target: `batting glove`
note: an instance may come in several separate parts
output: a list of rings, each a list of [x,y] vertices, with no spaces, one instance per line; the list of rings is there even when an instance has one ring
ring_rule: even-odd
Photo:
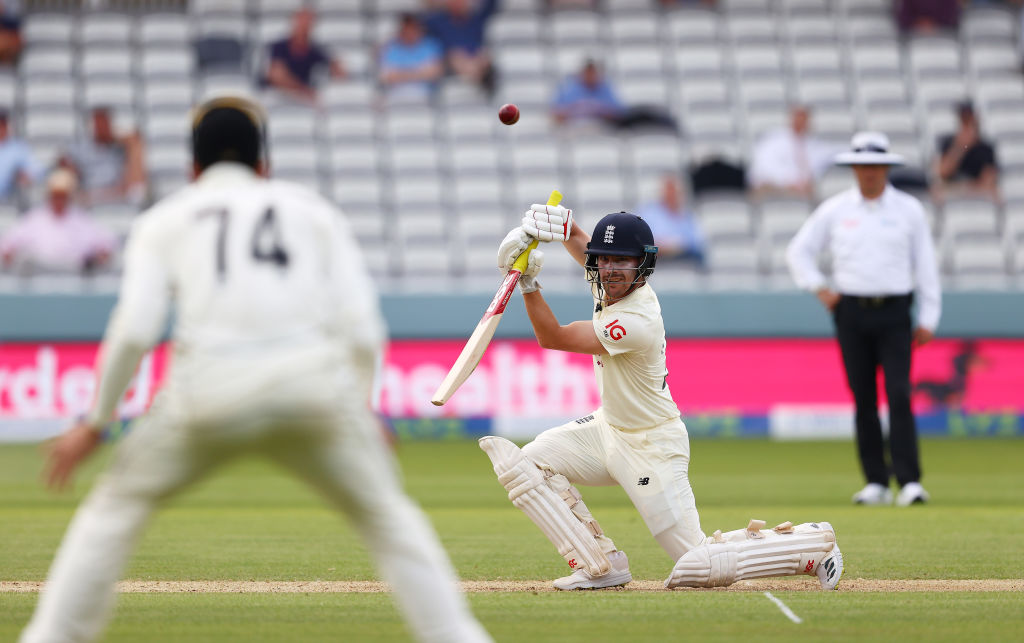
[[[538,249],[533,249],[529,255],[527,266],[520,278],[518,284],[521,292],[525,294],[536,291],[541,287],[536,279],[540,271],[544,261],[544,253]]]
[[[521,228],[517,227],[508,233],[499,246],[497,257],[497,265],[502,274],[506,274],[511,268],[514,262],[527,247],[533,239]]]
[[[559,206],[552,206],[540,204],[532,204],[531,209],[526,212],[522,221],[522,229],[531,236],[541,241],[565,241],[569,238],[572,227],[572,210]]]

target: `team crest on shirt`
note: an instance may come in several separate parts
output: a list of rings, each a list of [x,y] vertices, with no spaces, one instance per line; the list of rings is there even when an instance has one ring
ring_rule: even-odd
[[[611,322],[604,327],[604,336],[614,341],[619,340],[627,334],[623,326],[619,324],[619,320],[617,319]]]

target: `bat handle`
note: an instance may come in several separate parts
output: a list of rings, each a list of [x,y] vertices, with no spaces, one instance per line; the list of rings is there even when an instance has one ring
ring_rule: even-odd
[[[538,239],[533,239],[528,245],[526,249],[517,257],[511,269],[523,273],[527,266],[530,252],[538,246]],[[557,190],[552,190],[546,205],[554,206],[558,205],[562,198],[562,194]]]

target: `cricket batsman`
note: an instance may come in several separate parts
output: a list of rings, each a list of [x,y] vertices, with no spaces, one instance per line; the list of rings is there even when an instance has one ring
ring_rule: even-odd
[[[688,476],[690,453],[687,431],[667,385],[665,330],[659,301],[649,282],[658,257],[651,230],[643,218],[624,212],[609,214],[598,222],[591,237],[573,220],[572,211],[560,206],[532,205],[521,225],[506,236],[498,250],[498,265],[505,273],[533,239],[544,241],[560,240],[573,258],[584,267],[595,300],[592,319],[561,325],[541,294],[537,278],[543,264],[543,253],[533,250],[519,284],[533,329],[542,348],[592,355],[602,406],[581,418],[546,431],[521,449],[503,437],[487,436],[480,441],[511,501],[536,523],[568,563],[572,573],[553,582],[561,590],[606,588],[624,585],[632,580],[626,553],[618,549],[591,514],[575,485],[622,485],[656,540],[675,562],[665,586],[715,587],[750,578],[802,574],[817,575],[823,590],[837,587],[844,565],[832,526],[826,522],[792,525],[789,521],[767,530],[763,521],[754,520],[744,529],[707,536],[703,533]]]
[[[120,297],[103,340],[98,394],[91,411],[55,441],[48,456],[49,484],[61,488],[96,446],[143,354],[161,339],[172,301],[176,307],[172,367],[153,404],[118,447],[112,465],[79,507],[59,548],[37,608],[21,639],[22,643],[61,643],[95,641],[110,615],[117,580],[149,517],[161,503],[231,458],[250,453],[267,457],[306,481],[352,520],[394,594],[415,638],[438,643],[491,641],[457,589],[454,571],[425,516],[402,491],[369,403],[371,385],[385,334],[377,297],[360,251],[341,213],[317,194],[298,185],[266,178],[264,110],[244,97],[221,97],[207,101],[194,111],[192,137],[195,181],[139,215],[128,240]]]

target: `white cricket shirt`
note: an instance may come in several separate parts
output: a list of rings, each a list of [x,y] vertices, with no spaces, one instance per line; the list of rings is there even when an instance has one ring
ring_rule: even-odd
[[[360,251],[341,212],[319,195],[301,185],[261,178],[244,165],[221,162],[207,169],[196,182],[174,193],[140,215],[133,226],[125,251],[123,276],[119,300],[105,335],[99,395],[89,421],[97,424],[108,421],[142,353],[160,340],[172,301],[177,305],[174,331],[175,365],[193,355],[207,357],[238,351],[260,351],[292,341],[346,345],[361,371],[371,372],[384,335],[376,293]]]
[[[680,415],[667,384],[666,347],[665,333],[660,304],[652,288],[645,284],[620,301],[597,310],[596,301],[593,324],[599,340],[608,351],[608,355],[594,355],[594,367],[605,418],[613,427],[624,430],[639,430],[657,426]]]
[[[941,289],[935,252],[924,209],[917,199],[889,185],[878,199],[866,200],[856,186],[823,202],[803,225],[787,249],[787,262],[797,286],[812,291],[824,287],[828,280],[817,265],[818,256],[826,247],[831,251],[835,289],[842,294],[862,296],[902,295],[917,291],[919,305],[918,322],[920,326],[933,331],[937,328],[941,312]]]

